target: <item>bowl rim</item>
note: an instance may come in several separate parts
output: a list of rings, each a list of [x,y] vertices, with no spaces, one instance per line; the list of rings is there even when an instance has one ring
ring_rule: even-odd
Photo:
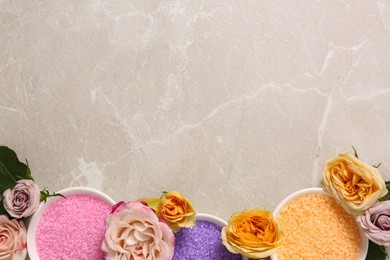
[[[64,198],[59,196],[55,197],[49,197],[45,203],[41,203],[36,211],[30,218],[28,222],[27,235],[27,249],[28,255],[31,260],[39,260],[40,258],[37,251],[35,240],[35,235],[38,224],[41,217],[49,205]],[[112,206],[116,203],[113,199],[106,194],[96,189],[91,188],[87,187],[70,187],[61,190],[57,192],[65,196],[76,195],[80,195],[85,194],[95,196],[105,201]]]
[[[311,194],[319,194],[324,195],[330,197],[332,197],[321,188],[319,187],[316,187],[312,188],[307,188],[295,191],[283,199],[278,205],[273,212],[273,217],[274,215],[275,221],[282,208],[289,202],[294,199],[304,195]],[[357,259],[360,260],[365,260],[368,250],[369,241],[365,234],[360,225],[356,222],[356,223],[358,227],[360,238],[360,251]],[[271,260],[278,260],[277,253],[274,254],[270,256]]]
[[[223,219],[213,215],[205,213],[196,213],[196,219],[200,221],[207,221],[215,224],[223,228],[223,227],[227,225],[227,221],[223,220]]]

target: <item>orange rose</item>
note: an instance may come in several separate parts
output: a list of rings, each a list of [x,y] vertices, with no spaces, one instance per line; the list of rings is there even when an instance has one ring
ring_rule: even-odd
[[[221,234],[223,243],[230,252],[241,254],[250,258],[265,258],[276,252],[281,245],[281,234],[271,212],[264,209],[255,209],[240,211],[229,218],[228,225],[223,228]]]
[[[190,201],[177,191],[172,191],[165,193],[160,199],[154,198],[148,198],[138,200],[143,201],[147,203],[149,207],[153,209],[156,213],[159,218],[165,221],[174,232],[178,232],[182,227],[190,227],[196,225],[196,214],[194,209]]]

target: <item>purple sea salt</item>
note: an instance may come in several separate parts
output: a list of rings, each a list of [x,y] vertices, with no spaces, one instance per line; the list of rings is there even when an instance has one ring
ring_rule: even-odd
[[[196,226],[189,228],[182,228],[176,235],[176,242],[173,260],[196,260],[200,259],[205,260],[241,260],[241,255],[230,253],[222,243],[221,236],[221,232],[222,228],[215,224],[207,221],[197,221]]]

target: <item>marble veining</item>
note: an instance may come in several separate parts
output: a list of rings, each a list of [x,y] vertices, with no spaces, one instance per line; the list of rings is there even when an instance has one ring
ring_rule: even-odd
[[[84,1],[0,0],[0,142],[16,150],[22,159],[26,157],[38,184],[53,191],[73,186],[85,186],[102,190],[118,201],[157,196],[164,190],[178,189],[192,200],[198,212],[210,213],[226,219],[234,212],[249,207],[266,207],[273,210],[284,197],[299,189],[318,186],[324,161],[355,145],[361,158],[371,164],[382,162],[380,170],[385,179],[390,179],[390,116],[390,52],[390,2],[385,0],[371,1],[199,1]]]

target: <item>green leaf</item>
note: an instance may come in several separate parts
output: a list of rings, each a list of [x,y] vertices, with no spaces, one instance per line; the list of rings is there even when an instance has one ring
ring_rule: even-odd
[[[366,258],[366,260],[384,260],[388,256],[386,250],[384,246],[381,246],[376,244],[371,241],[369,241],[369,246]]]
[[[387,193],[384,197],[380,198],[379,201],[383,201],[390,200],[390,193]],[[390,191],[390,181],[386,181],[385,184],[388,191]]]
[[[164,195],[165,197],[167,193],[168,195],[168,191],[163,191],[161,196],[160,199],[164,197]]]
[[[0,201],[0,215],[3,214],[7,215],[8,217],[9,215],[5,208],[4,209],[3,201]]]
[[[0,160],[0,180],[1,178],[0,187],[0,194],[3,194],[5,190],[9,189],[14,187],[16,183],[16,179],[15,178],[8,170]]]
[[[11,149],[5,146],[0,146],[0,162],[3,163],[4,167],[9,171],[16,180],[27,179],[33,180],[28,164],[27,160],[26,162],[27,164],[20,162],[15,152]],[[1,172],[0,173],[0,180],[4,175],[6,173]]]
[[[359,159],[356,148],[353,146],[352,147],[354,151],[354,154],[357,159]]]

